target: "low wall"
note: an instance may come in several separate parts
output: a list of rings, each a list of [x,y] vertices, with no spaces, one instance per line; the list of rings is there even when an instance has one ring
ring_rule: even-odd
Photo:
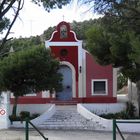
[[[5,129],[9,128],[10,124],[9,117],[9,108],[10,104],[9,99],[9,94],[4,92],[3,91],[0,97],[0,129]]]
[[[56,111],[55,106],[54,104],[51,104],[47,107],[49,108],[45,108],[47,109],[38,117],[30,121],[33,123],[33,124],[37,126],[41,124],[52,116],[55,112]],[[21,122],[17,121],[19,122],[13,122],[11,126],[14,127],[18,128],[22,128],[25,127],[25,121]]]
[[[31,122],[35,125],[39,125],[43,123],[43,122],[47,120],[53,116],[56,110],[55,105],[54,103],[53,105],[52,105],[42,114],[38,117],[32,120]]]
[[[96,103],[98,104],[95,103],[93,104],[82,104],[82,106],[83,106],[89,110],[89,111],[98,115],[112,113],[116,113],[122,111],[126,109],[126,107],[125,103],[106,103],[102,104]]]
[[[102,118],[95,114],[91,112],[86,108],[85,109],[85,104],[78,104],[77,107],[78,114],[79,113],[84,117],[89,120],[94,121],[92,122],[96,123],[100,125],[97,125],[101,127],[96,127],[96,130],[102,130],[111,131],[112,129],[112,122],[113,121]],[[91,105],[90,106],[91,108]]]
[[[41,114],[45,112],[47,110],[53,105],[51,104],[18,104],[17,107],[17,114],[18,116],[20,112],[23,111],[28,111],[32,114],[36,113]],[[10,115],[12,112],[13,105],[10,105]]]
[[[97,107],[96,109],[97,105],[93,104],[78,104],[77,107],[77,111],[84,117],[92,121],[97,122],[102,126],[101,128],[97,128],[97,130],[112,131],[113,122],[114,121],[110,119],[110,120],[102,118],[95,114],[89,111],[91,110],[88,109],[92,109],[91,108],[97,111],[98,112],[102,112],[97,110],[100,109],[99,106],[103,106],[99,104],[98,105],[98,109]],[[122,132],[128,132],[133,133],[131,132],[136,133],[140,133],[140,123],[121,123],[117,123],[118,126]],[[127,122],[131,121],[132,122],[132,121],[135,122],[140,120],[117,120],[120,121],[129,121]],[[114,111],[116,106],[115,105],[115,104],[110,106],[112,107],[111,108],[113,108]],[[109,109],[109,110],[110,114],[111,112],[110,113],[111,109]]]

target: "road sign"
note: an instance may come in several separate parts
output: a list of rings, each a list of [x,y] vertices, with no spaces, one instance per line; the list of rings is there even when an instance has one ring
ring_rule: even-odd
[[[0,115],[5,115],[6,113],[5,109],[0,108]]]

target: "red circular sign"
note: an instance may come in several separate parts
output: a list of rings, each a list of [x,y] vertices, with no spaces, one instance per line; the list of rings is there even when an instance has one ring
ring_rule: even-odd
[[[6,111],[4,109],[0,109],[0,115],[5,115]]]

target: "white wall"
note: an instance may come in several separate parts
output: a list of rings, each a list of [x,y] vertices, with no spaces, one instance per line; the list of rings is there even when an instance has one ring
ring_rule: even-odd
[[[96,125],[95,130],[96,130],[111,131],[112,129],[112,121],[110,120],[105,119],[101,117],[100,117],[97,115],[93,113],[89,110],[82,104],[78,104],[77,106],[77,110],[79,114],[80,114],[87,119],[95,123],[96,124],[99,124],[97,125]]]
[[[118,96],[116,95],[117,91],[117,74],[118,68],[113,68],[113,97],[114,97]]]
[[[10,126],[9,115],[9,104],[10,106],[9,98],[9,94],[7,93],[2,92],[0,102],[0,112],[1,110],[0,115],[0,129],[6,129]]]
[[[128,96],[130,101],[136,101],[134,100],[138,101],[137,100],[138,95],[137,97],[137,91],[136,84],[132,82],[129,80],[128,81]]]
[[[56,110],[55,104],[53,104],[47,107],[50,107],[46,110],[45,111],[45,112],[38,117],[32,120],[31,122],[35,125],[40,125],[41,124],[53,116]]]
[[[98,104],[98,106],[99,106],[101,107],[97,107],[97,104],[95,107],[94,104],[92,105],[78,104],[77,107],[77,111],[84,117],[94,122],[99,124],[96,129],[97,130],[108,131],[112,131],[113,121],[112,119],[106,119],[102,118],[95,114],[91,112],[86,108],[92,109],[90,108],[94,109],[93,108],[97,110],[101,108],[102,107]],[[140,123],[121,123],[117,123],[118,127],[120,128],[121,132],[129,132],[140,133]],[[112,109],[111,109],[107,107],[106,109],[109,109],[109,111],[113,111],[114,113],[113,109],[113,107],[115,111],[115,109],[119,110],[118,109],[119,104],[118,103],[116,107],[115,104],[113,105],[110,104],[110,105]],[[127,122],[131,121],[132,122],[132,121],[135,122],[140,120],[117,120],[120,121],[127,121]],[[122,106],[120,103],[120,107],[122,108]],[[99,112],[101,111],[96,111]]]
[[[22,111],[28,111],[32,114],[36,113],[41,114],[45,112],[45,111],[49,109],[52,104],[18,104],[17,107],[17,115]],[[10,109],[10,115],[12,112],[13,104],[12,106],[11,104]]]
[[[46,110],[44,111],[43,109],[44,112],[38,117],[30,121],[33,123],[33,124],[37,126],[40,125],[52,116],[55,112],[56,111],[55,106],[54,104],[49,104],[51,105],[48,105]],[[25,121],[22,122],[18,121],[17,122],[13,122],[11,125],[12,127],[19,128],[24,128],[25,126]],[[43,106],[42,105],[37,107],[39,110],[39,107]],[[43,126],[42,127],[43,129]]]
[[[138,101],[137,99],[138,99],[137,91],[136,84],[132,82],[129,80],[128,81],[128,95],[129,101],[133,103],[135,105],[136,109],[136,113],[137,117],[139,113]]]
[[[107,103],[109,104],[105,103],[102,104],[96,103],[92,104],[81,104],[90,111],[98,115],[103,114],[114,113],[122,111],[126,109],[126,107],[125,103]]]
[[[48,107],[47,110],[46,110],[42,113],[41,114],[41,115],[36,118],[30,121],[33,123],[33,124],[37,126],[40,125],[48,119],[51,118],[51,117],[55,112],[56,111],[55,106],[54,104],[51,104],[46,107]],[[16,121],[14,122],[10,125],[14,128],[24,128],[25,126],[25,121],[21,122],[20,121]],[[28,110],[32,112],[34,110]],[[32,126],[29,125],[29,127],[33,128],[32,127]],[[42,126],[41,126],[42,128],[44,127]]]

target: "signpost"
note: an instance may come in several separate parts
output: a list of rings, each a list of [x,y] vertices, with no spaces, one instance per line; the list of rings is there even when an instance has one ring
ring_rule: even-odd
[[[0,103],[0,129],[5,129],[9,128],[10,124],[9,117],[9,113],[10,109],[9,111],[10,104],[9,97],[9,93],[2,92],[1,94]]]
[[[0,115],[5,115],[6,114],[6,110],[2,108],[0,108]]]

